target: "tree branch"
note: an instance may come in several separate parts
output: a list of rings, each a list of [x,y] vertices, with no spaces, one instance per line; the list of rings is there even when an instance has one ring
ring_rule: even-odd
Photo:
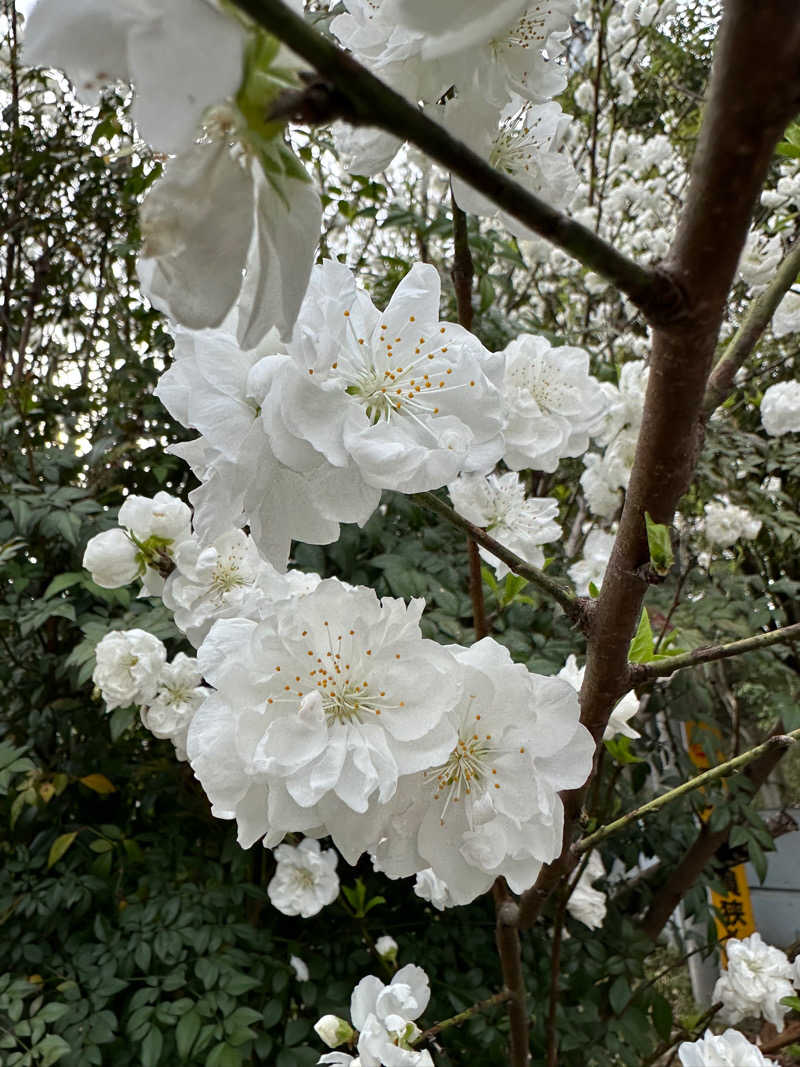
[[[423,1031],[414,1042],[415,1048],[423,1045],[441,1032],[454,1026],[460,1025],[479,1011],[483,1011],[494,1006],[501,1004],[510,999],[512,994],[507,988],[499,992],[440,1022]]]
[[[574,221],[499,172],[398,93],[383,83],[353,58],[315,30],[279,0],[234,0],[255,22],[287,44],[321,74],[325,82],[312,84],[308,89],[281,99],[269,117],[296,118],[303,122],[330,121],[338,117],[354,125],[373,125],[414,144],[452,173],[458,175],[523,224],[571,255],[624,292],[651,322],[672,321],[681,316],[685,303],[683,291],[670,275],[659,268],[639,265],[586,227]]]
[[[642,931],[655,941],[677,906],[718,851],[728,840],[732,823],[718,831],[711,831],[707,822],[703,822],[698,835],[678,865],[670,874],[666,881],[654,894],[649,909],[642,922]],[[787,749],[784,745],[768,748],[761,756],[750,763],[744,773],[755,792],[762,786]],[[783,735],[783,723],[779,721],[770,737],[779,737]]]
[[[669,803],[716,780],[729,776],[742,767],[754,761],[775,749],[784,749],[792,746],[800,737],[800,728],[790,733],[774,735],[758,746],[695,776],[689,780],[633,810],[571,845],[573,852],[582,853],[592,848],[600,841],[623,829],[632,822],[660,809]]]
[[[631,686],[635,687],[671,674],[675,671],[757,650],[800,637],[800,622],[788,626],[729,643],[712,646],[706,646],[662,660],[644,664],[629,664],[629,675]]]
[[[704,403],[704,413],[708,415],[725,400],[734,388],[734,375],[754,349],[762,334],[769,324],[777,307],[800,273],[800,239],[792,247],[780,265],[775,276],[766,289],[753,301],[732,340],[714,368],[707,387]]]
[[[570,619],[586,632],[593,604],[588,598],[576,597],[559,582],[547,576],[544,572],[523,560],[491,537],[486,532],[458,514],[455,510],[431,492],[412,494],[411,499],[421,506],[431,511],[468,534],[474,541],[486,548],[505,563],[512,571],[535,585],[559,604]]]
[[[496,913],[495,937],[505,986],[509,993],[508,1010],[510,1028],[509,1067],[528,1067],[530,1062],[529,1021],[524,975],[522,969],[521,948],[518,922],[519,912],[503,877],[496,879],[492,889]]]
[[[704,399],[725,304],[750,224],[752,212],[778,140],[788,122],[800,108],[800,8],[786,0],[727,0],[716,45],[710,87],[685,205],[664,267],[677,279],[690,303],[684,316],[654,331],[649,379],[637,449],[619,530],[591,620],[585,678],[581,691],[582,721],[599,740],[628,676],[627,655],[647,587],[640,570],[649,560],[644,516],[647,511],[657,523],[670,525],[678,502],[692,480],[703,438],[705,422]],[[565,806],[564,846],[561,857],[543,869],[535,886],[520,898],[520,921],[524,927],[534,922],[549,894],[574,865],[576,857],[569,847],[587,786],[562,794]],[[681,887],[667,917],[686,890]],[[713,856],[701,847],[695,858]],[[768,754],[776,761],[783,749]]]

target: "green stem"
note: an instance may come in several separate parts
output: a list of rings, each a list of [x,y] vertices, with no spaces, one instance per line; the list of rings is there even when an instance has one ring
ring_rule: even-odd
[[[675,800],[718,779],[727,777],[739,769],[776,748],[788,748],[800,738],[800,728],[789,733],[771,736],[766,742],[704,772],[646,803],[574,843],[571,847],[573,852],[581,853],[592,848],[600,841],[610,836],[642,817],[656,811]]]
[[[306,97],[305,121],[325,121],[338,117],[356,125],[373,125],[417,146],[453,174],[459,176],[524,225],[539,234],[615,285],[653,322],[672,321],[680,316],[685,306],[684,292],[665,271],[637,264],[586,227],[569,218],[491,166],[486,161],[428,117],[420,109],[378,79],[352,57],[323,36],[279,0],[234,0],[256,23],[288,45],[330,82],[326,99],[326,86],[311,86]]]
[[[778,305],[796,280],[800,271],[800,241],[796,241],[782,262],[769,286],[753,301],[733,338],[714,368],[706,389],[703,412],[708,416],[733,390],[735,373],[742,365],[755,347],[762,334],[769,324]]]
[[[415,1041],[413,1045],[418,1046],[428,1041],[441,1032],[454,1026],[459,1025],[478,1012],[503,1003],[511,998],[512,994],[509,990],[505,989],[488,998],[474,1004],[461,1012],[438,1023],[424,1031]]]
[[[632,686],[639,686],[658,678],[668,676],[675,671],[765,648],[775,644],[800,639],[800,622],[787,626],[725,644],[698,648],[689,652],[646,664],[630,664],[629,680]]]

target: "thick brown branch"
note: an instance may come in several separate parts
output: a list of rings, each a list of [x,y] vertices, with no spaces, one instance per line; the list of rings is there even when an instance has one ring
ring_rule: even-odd
[[[315,83],[304,93],[280,100],[271,115],[284,118],[297,116],[303,122],[342,118],[353,124],[375,126],[416,145],[453,174],[458,175],[519,221],[607,279],[630,298],[652,322],[672,321],[681,316],[685,304],[684,293],[667,271],[637,264],[590,230],[561,213],[500,172],[426,116],[423,112],[370,73],[367,69],[293,13],[281,0],[235,0],[236,4],[265,29],[286,43],[322,75],[323,82]]]
[[[683,319],[654,331],[649,380],[637,450],[618,534],[592,618],[585,677],[581,693],[582,721],[599,740],[628,675],[627,654],[647,587],[640,575],[649,558],[644,517],[647,511],[656,523],[671,524],[677,503],[691,482],[703,437],[705,392],[726,300],[750,224],[751,215],[776,143],[800,103],[800,11],[791,0],[727,0],[717,43],[707,106],[695,156],[687,199],[665,266],[678,281],[691,303]],[[526,926],[533,921],[550,891],[571,867],[568,847],[575,829],[571,822],[579,813],[585,788],[563,796],[569,807],[562,856],[542,872],[536,886],[521,897],[521,920]],[[714,853],[701,849],[704,863]]]
[[[780,643],[800,639],[800,622],[768,632],[725,644],[703,647],[660,661],[644,664],[630,664],[629,669],[631,686],[638,686],[662,677],[666,677],[678,670],[743,654],[752,651],[756,651]]]
[[[496,912],[496,940],[505,986],[511,995],[508,1001],[508,1010],[510,1029],[509,1067],[528,1067],[530,1060],[529,1035],[529,1021],[522,961],[518,921],[518,909],[503,878],[497,878],[492,889]]]

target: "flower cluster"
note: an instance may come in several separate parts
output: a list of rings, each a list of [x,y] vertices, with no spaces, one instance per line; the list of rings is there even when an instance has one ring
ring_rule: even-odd
[[[710,543],[727,549],[741,539],[752,540],[757,537],[762,525],[761,520],[754,518],[748,510],[741,506],[732,504],[727,501],[713,501],[705,505],[704,529],[706,538]]]
[[[433,1067],[433,1061],[428,1050],[417,1051],[412,1047],[422,1034],[415,1022],[424,1012],[430,997],[428,978],[422,968],[409,963],[396,972],[388,986],[372,974],[363,978],[354,989],[351,998],[350,1013],[353,1026],[334,1016],[324,1016],[315,1025],[316,1034],[330,1047],[355,1042],[358,1053],[357,1059],[344,1052],[325,1053],[317,1063],[356,1067],[378,1067],[382,1064],[392,1067]]]
[[[746,1017],[764,1017],[780,1031],[784,1029],[784,1018],[790,1009],[782,1000],[794,995],[794,985],[800,985],[799,977],[786,955],[780,949],[766,944],[757,932],[742,940],[731,939],[724,945],[729,964],[715,985],[712,997],[713,1002],[721,1001],[723,1006],[719,1016],[724,1022],[735,1023]]]
[[[682,1042],[677,1051],[682,1067],[769,1067],[776,1064],[774,1060],[766,1058],[758,1047],[750,1042],[741,1032],[729,1028],[719,1035],[714,1035],[709,1028],[702,1039],[692,1042]]]

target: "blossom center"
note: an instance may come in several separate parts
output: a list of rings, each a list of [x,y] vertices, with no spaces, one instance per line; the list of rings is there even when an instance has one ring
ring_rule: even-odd
[[[457,743],[446,762],[426,773],[435,779],[434,801],[444,800],[440,823],[444,825],[450,804],[465,803],[465,812],[469,824],[472,829],[473,793],[483,794],[491,784],[495,789],[501,788],[497,779],[497,768],[492,764],[499,753],[490,733],[479,734],[481,716],[479,712],[465,721],[460,730]]]

